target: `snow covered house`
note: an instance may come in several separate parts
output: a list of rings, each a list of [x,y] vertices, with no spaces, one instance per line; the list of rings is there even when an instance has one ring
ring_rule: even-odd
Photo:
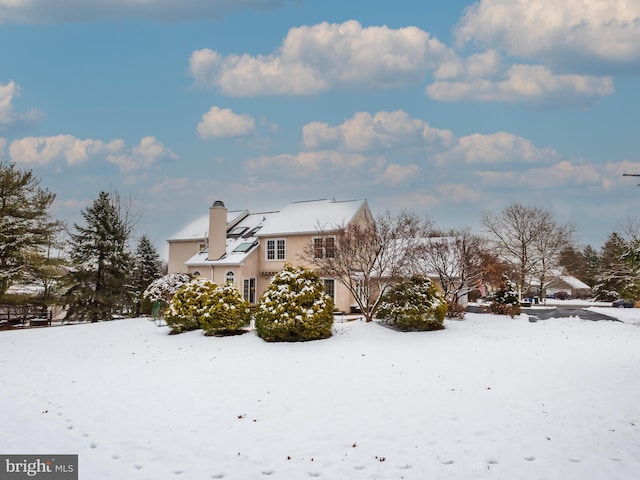
[[[247,210],[228,210],[222,201],[216,201],[209,209],[209,213],[188,225],[168,240],[169,246],[168,273],[180,272],[200,275],[216,283],[233,282],[249,303],[255,305],[273,277],[286,263],[311,267],[305,258],[311,250],[316,255],[325,255],[335,240],[331,233],[354,222],[372,221],[372,215],[366,200],[337,201],[333,198],[289,203],[282,210],[252,213]],[[348,312],[353,304],[351,294],[334,278],[322,277],[328,294],[333,297],[337,310]],[[318,230],[324,233],[319,237]]]
[[[549,280],[544,283],[544,292],[547,297],[582,298],[588,298],[592,295],[592,291],[591,287],[572,275],[570,275],[563,269],[555,269],[550,272],[549,276]],[[540,282],[535,278],[530,281],[530,290],[535,295],[540,295]]]
[[[545,288],[547,296],[556,296],[562,294],[571,298],[589,298],[592,294],[591,287],[575,277],[564,273],[555,277],[547,283],[546,282]]]

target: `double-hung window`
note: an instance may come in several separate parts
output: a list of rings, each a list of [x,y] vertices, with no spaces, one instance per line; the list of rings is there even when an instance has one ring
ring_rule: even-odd
[[[334,258],[335,254],[335,237],[317,237],[313,239],[313,250],[314,258]]]
[[[286,254],[286,244],[285,239],[271,239],[266,241],[266,260],[285,260]]]

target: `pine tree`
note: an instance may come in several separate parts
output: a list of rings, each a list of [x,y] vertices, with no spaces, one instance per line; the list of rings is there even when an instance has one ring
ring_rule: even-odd
[[[584,262],[585,268],[583,272],[581,272],[583,278],[579,278],[590,286],[594,286],[596,282],[596,278],[600,267],[600,257],[598,253],[591,245],[587,245],[581,252]]]
[[[628,249],[627,241],[617,232],[613,232],[607,239],[601,250],[600,257],[600,271],[596,278],[597,282],[594,289],[596,295],[596,299],[603,301],[610,301],[618,298],[623,288],[627,270],[623,257]]]
[[[68,314],[70,318],[94,321],[111,319],[115,313],[121,313],[130,302],[128,285],[131,273],[132,259],[127,247],[133,225],[128,208],[124,210],[117,196],[102,191],[92,205],[81,212],[85,222],[85,227],[74,223],[75,233],[71,233],[71,258],[74,264],[74,271],[69,275],[73,285],[68,292],[70,309]]]
[[[133,274],[131,284],[134,303],[134,313],[137,317],[141,314],[141,306],[144,300],[143,295],[148,286],[155,280],[161,277],[162,266],[160,256],[149,238],[144,234],[138,242],[134,256]]]
[[[13,281],[23,279],[32,263],[41,260],[43,248],[47,245],[52,235],[61,228],[61,223],[52,218],[50,209],[56,195],[40,186],[40,180],[35,177],[31,170],[19,170],[15,164],[0,163],[0,295],[4,294]]]

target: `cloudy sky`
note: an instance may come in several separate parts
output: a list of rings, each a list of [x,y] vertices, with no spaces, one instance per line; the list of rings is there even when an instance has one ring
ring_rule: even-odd
[[[468,226],[479,229],[482,210],[498,211],[511,201],[552,208],[560,220],[576,222],[579,242],[599,247],[622,220],[638,215],[640,180],[621,175],[640,172],[640,0],[434,0],[430,2],[366,0],[0,0],[0,160],[31,169],[56,196],[55,215],[72,223],[103,189],[132,197],[143,215],[137,234],[147,233],[161,249],[165,239],[220,199],[231,209],[271,210],[297,200],[333,197],[340,199],[366,198],[374,211],[408,209],[429,214],[441,227]]]

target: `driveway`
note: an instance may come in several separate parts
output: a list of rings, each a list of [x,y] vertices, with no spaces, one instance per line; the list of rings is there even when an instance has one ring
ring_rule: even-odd
[[[586,320],[598,321],[602,320],[613,321],[619,321],[617,318],[575,306],[559,306],[552,308],[523,308],[522,312],[527,314],[531,317],[534,317],[539,320],[546,320],[552,318],[556,318],[579,317]]]
[[[611,321],[619,321],[617,318],[593,311],[574,305],[567,305],[565,306],[558,306],[541,308],[531,307],[522,308],[522,313],[528,314],[529,316],[538,320],[546,320],[552,318],[556,318],[579,317],[586,320],[598,321],[602,320]],[[488,313],[488,305],[482,306],[469,305],[466,310],[472,313]]]

